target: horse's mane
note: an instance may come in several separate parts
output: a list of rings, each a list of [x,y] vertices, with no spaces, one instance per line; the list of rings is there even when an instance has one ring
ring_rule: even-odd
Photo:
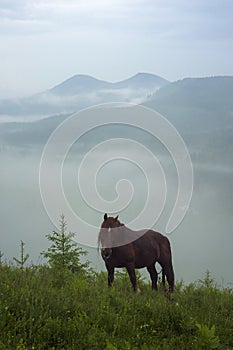
[[[100,252],[101,241],[100,240],[100,231],[98,235],[97,247],[97,251]]]
[[[112,229],[116,228],[120,231],[116,232],[120,235],[122,235],[119,240],[119,246],[123,246],[124,245],[132,242],[136,240],[146,233],[148,231],[146,230],[135,231],[126,226],[118,220],[117,219],[117,223],[120,225],[115,227]],[[101,244],[101,237],[100,239],[101,233],[101,229],[98,236],[98,243],[97,248],[98,252],[100,252]]]
[[[118,228],[118,234],[122,236],[119,237],[119,246],[124,246],[122,245],[128,244],[133,242],[139,238],[147,232],[147,230],[145,230],[135,231],[131,229],[124,224],[119,222],[120,226]]]

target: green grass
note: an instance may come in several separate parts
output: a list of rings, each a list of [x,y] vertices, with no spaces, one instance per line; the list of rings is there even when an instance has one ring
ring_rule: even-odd
[[[88,275],[81,273],[77,275],[66,270],[60,271],[46,267],[33,267],[22,270],[8,265],[0,267],[0,349],[34,350],[71,349],[106,349],[110,350],[123,349],[146,349],[225,349],[233,349],[233,290],[221,290],[215,287],[214,283],[208,273],[204,280],[184,287],[181,283],[176,285],[176,289],[170,298],[161,291],[153,292],[147,283],[140,280],[141,294],[134,294],[128,278],[124,273],[118,273],[111,289],[107,288],[107,274],[101,273]]]

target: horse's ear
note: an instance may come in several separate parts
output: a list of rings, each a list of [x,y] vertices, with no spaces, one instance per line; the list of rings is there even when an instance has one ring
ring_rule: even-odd
[[[104,220],[107,220],[108,217],[106,212],[104,215]]]
[[[119,216],[118,214],[114,219],[116,220],[114,221],[117,221]]]

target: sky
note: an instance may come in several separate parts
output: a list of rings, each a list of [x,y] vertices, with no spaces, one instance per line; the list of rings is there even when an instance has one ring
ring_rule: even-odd
[[[46,90],[76,74],[88,74],[97,78],[113,82],[123,80],[139,72],[148,72],[156,74],[172,81],[187,77],[222,75],[233,75],[233,0],[227,0],[80,0],[0,0],[0,98],[22,97]]]

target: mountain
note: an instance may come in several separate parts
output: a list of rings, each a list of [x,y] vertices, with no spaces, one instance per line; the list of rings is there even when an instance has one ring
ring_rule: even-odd
[[[219,77],[196,78],[186,78],[182,80],[168,84],[157,91],[144,105],[159,112],[171,122],[183,137],[192,155],[193,161],[197,160],[203,163],[213,162],[213,164],[219,164],[224,163],[233,168],[232,154],[233,154],[233,76],[217,76]]]
[[[233,76],[217,76],[219,77],[196,78],[186,78],[182,80],[171,83],[163,87],[153,94],[149,100],[144,104],[158,111],[170,120],[176,127],[182,131],[195,131],[202,132],[210,130],[215,130],[218,128],[233,127]]]
[[[184,139],[194,159],[198,158],[201,162],[207,161],[220,162],[220,160],[229,163],[230,155],[233,151],[233,77],[211,77],[209,78],[188,78],[172,83],[168,83],[155,92],[144,104],[147,107],[153,108],[167,118],[177,129]],[[61,121],[65,119],[69,113],[62,115],[60,109],[58,115],[39,121],[31,123],[1,123],[0,136],[0,144],[7,147],[28,149],[41,147],[46,141],[51,133]],[[109,83],[85,76],[76,76],[53,88],[51,93],[55,96],[54,89],[56,90],[57,101],[63,101],[63,96],[69,88],[70,94],[72,87],[77,90],[77,86],[81,86],[90,93],[85,92],[83,99],[91,94],[90,90],[96,91],[97,86],[102,89],[106,87],[106,94],[111,96],[111,91],[127,89],[127,86],[137,86],[140,82],[140,86],[143,87],[143,82],[151,79],[155,85],[158,78],[154,76],[143,74],[137,74],[135,77],[119,83]],[[102,136],[95,133],[93,143],[99,137],[100,141]],[[109,86],[115,86],[111,90]],[[58,102],[57,107],[61,107]],[[124,135],[123,129],[121,134]]]
[[[143,89],[147,89],[151,91],[155,91],[159,89],[161,87],[168,84],[169,82],[165,79],[155,75],[147,73],[137,73],[136,75],[128,79],[114,84],[115,88],[122,88]]]
[[[56,95],[77,95],[81,93],[86,93],[94,91],[103,90],[107,90],[130,89],[134,90],[139,89],[154,92],[159,88],[164,85],[168,84],[168,81],[160,77],[153,74],[145,73],[137,73],[136,75],[128,79],[118,82],[114,83],[110,83],[102,80],[99,80],[87,75],[76,75],[67,80],[51,89],[50,92]]]
[[[152,74],[146,73],[139,73],[129,79],[114,83],[112,83],[97,79],[87,75],[76,75],[70,78],[50,89],[41,93],[26,98],[10,100],[0,100],[0,119],[7,116],[22,116],[30,118],[33,116],[48,116],[54,114],[71,113],[90,106],[102,103],[111,102],[127,102],[140,103],[146,100],[148,96],[152,94],[162,86],[169,83],[167,80]]]
[[[75,75],[49,90],[50,93],[60,96],[63,95],[68,95],[72,96],[99,90],[112,88],[114,84],[101,80],[99,80],[88,75]]]
[[[49,137],[56,127],[69,116],[67,115],[57,115],[32,122],[8,122],[0,124],[0,152],[5,153],[4,152],[9,150],[10,152],[14,150],[18,152],[27,153],[38,151],[41,152]]]

